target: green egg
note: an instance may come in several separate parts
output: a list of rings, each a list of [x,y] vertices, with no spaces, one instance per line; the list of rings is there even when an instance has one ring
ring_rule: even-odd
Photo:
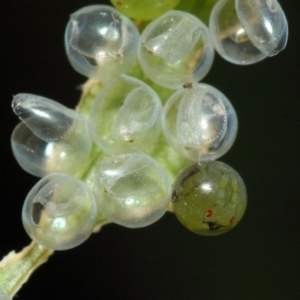
[[[173,210],[178,220],[187,228],[195,233],[202,235],[211,236],[222,234],[230,230],[238,224],[242,218],[246,209],[247,201],[246,187],[240,175],[233,169],[224,163],[217,161],[210,161],[192,165],[186,168],[179,174],[174,183],[172,197]]]

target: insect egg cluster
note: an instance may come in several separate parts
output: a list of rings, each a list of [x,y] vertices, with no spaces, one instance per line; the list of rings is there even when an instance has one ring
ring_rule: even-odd
[[[245,184],[237,172],[227,165],[216,160],[226,153],[232,146],[237,135],[238,123],[236,112],[229,99],[215,87],[200,82],[212,67],[215,50],[228,61],[242,65],[254,63],[283,50],[287,42],[288,30],[286,18],[277,0],[219,0],[212,11],[208,28],[200,19],[189,13],[172,9],[178,4],[178,0],[164,2],[154,14],[147,14],[147,5],[133,7],[130,0],[121,8],[118,1],[112,1],[116,8],[104,5],[87,6],[72,14],[66,28],[65,47],[69,61],[76,71],[94,80],[94,87],[98,92],[92,102],[83,101],[77,110],[70,109],[52,100],[32,94],[19,94],[13,98],[13,110],[21,121],[12,134],[12,149],[17,161],[25,171],[41,178],[26,197],[22,215],[24,227],[31,238],[43,246],[58,250],[73,248],[86,240],[100,221],[104,219],[131,228],[148,226],[161,218],[168,209],[173,210],[179,221],[190,230],[200,235],[216,235],[229,231],[241,220],[246,208],[247,200]],[[129,17],[136,18],[137,14],[141,20],[154,19],[140,33],[135,23]],[[117,8],[128,15],[123,15]]]

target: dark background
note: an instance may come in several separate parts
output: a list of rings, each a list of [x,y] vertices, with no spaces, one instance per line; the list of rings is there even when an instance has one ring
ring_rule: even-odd
[[[299,140],[299,44],[299,1],[280,0],[289,21],[290,37],[286,51],[253,66],[243,67],[233,65],[223,60],[217,54],[213,69],[203,81],[215,86],[226,94],[236,108],[240,124],[238,137],[234,146],[221,160],[235,168],[242,176],[248,189],[249,205],[244,219],[234,230],[222,236],[209,238],[195,235],[181,226],[172,214],[167,213],[159,222],[147,228],[132,230],[109,224],[98,234],[93,236],[81,246],[72,250],[55,253],[48,263],[40,268],[18,294],[17,300],[42,299],[120,299],[171,300],[223,299],[227,300],[244,299],[300,299],[299,276],[300,268],[299,257],[300,253]],[[81,92],[75,88],[86,80],[73,70],[65,57],[63,42],[63,33],[70,14],[83,6],[96,3],[90,0],[38,1],[12,1],[0,4],[0,34],[1,156],[0,257],[14,249],[19,250],[30,242],[22,226],[20,214],[24,198],[37,179],[21,170],[14,159],[10,147],[10,135],[18,120],[11,110],[12,95],[21,92],[39,94],[58,101],[70,107],[75,107]]]

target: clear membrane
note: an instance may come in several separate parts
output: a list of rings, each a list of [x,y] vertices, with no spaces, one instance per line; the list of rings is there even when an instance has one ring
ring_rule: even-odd
[[[19,94],[14,97],[12,105],[15,114],[19,117],[22,122],[17,125],[12,134],[11,141],[12,148],[15,158],[24,170],[33,175],[40,177],[52,172],[61,172],[74,174],[84,165],[88,158],[91,151],[92,143],[87,123],[84,120],[77,112],[47,98],[29,94]]]
[[[145,83],[135,78],[125,75],[120,75],[113,79],[99,94],[93,106],[91,113],[89,122],[93,139],[96,144],[104,151],[111,154],[118,154],[129,150],[150,151],[161,131],[161,121],[162,105],[160,100],[156,93]]]
[[[110,80],[115,76],[119,74],[126,73],[134,66],[137,56],[137,45],[139,37],[139,33],[132,21],[112,7],[104,5],[91,5],[83,8],[77,11],[70,16],[70,20],[67,26],[65,34],[65,44],[66,52],[70,62],[74,69],[85,76],[106,82]]]
[[[238,122],[236,113],[232,105],[225,95],[210,85],[198,83],[191,88],[188,88],[179,90],[172,95],[164,106],[162,121],[164,135],[169,144],[178,152],[182,155],[193,161],[213,160],[218,158],[225,154],[232,146],[236,137],[238,126]]]
[[[180,142],[182,144],[186,147],[192,147],[200,149],[208,148],[215,143],[219,143],[224,138],[227,128],[227,112],[222,100],[213,94],[208,92],[206,89],[197,85],[195,89],[191,88],[183,95],[179,108],[177,116],[177,135]]]
[[[275,55],[284,49],[286,45],[288,37],[288,24],[284,13],[278,1],[276,0],[253,0],[249,1],[245,0],[236,0],[236,8],[237,14],[246,31],[254,45],[263,53],[266,55],[271,56]]]
[[[56,173],[51,173],[40,180],[32,189],[27,196],[22,211],[22,220],[26,231],[31,238],[39,244],[45,247],[57,250],[66,250],[77,246],[85,241],[91,234],[95,226],[98,212],[94,196],[85,183],[76,178],[66,174]]]
[[[220,0],[214,7],[210,17],[209,26],[213,43],[219,54],[225,59],[236,64],[246,65],[255,63],[264,59],[268,56],[272,56],[283,50],[286,46],[288,34],[288,27],[285,15],[279,4],[276,0]]]
[[[168,12],[151,22],[144,30],[141,36],[138,48],[138,54],[139,62],[145,74],[153,81],[159,85],[171,89],[176,89],[184,85],[199,81],[208,73],[212,65],[214,57],[214,50],[210,40],[208,29],[198,18],[188,13],[174,10]]]
[[[123,226],[133,228],[145,227],[155,222],[165,214],[170,200],[170,194],[171,186],[167,175],[161,166],[149,156],[139,152],[119,155],[107,159],[100,162],[97,169],[95,188],[95,193],[99,211],[109,220]]]

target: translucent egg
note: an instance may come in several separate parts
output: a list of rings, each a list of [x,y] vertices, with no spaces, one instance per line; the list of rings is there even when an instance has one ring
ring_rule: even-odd
[[[76,71],[90,78],[93,78],[104,82],[108,81],[118,74],[126,73],[135,65],[137,54],[137,45],[139,37],[139,33],[132,21],[112,7],[104,5],[94,5],[85,7],[72,14],[65,33],[65,46],[67,55],[71,64]]]
[[[145,83],[135,78],[126,75],[122,75],[113,79],[98,96],[92,109],[89,122],[92,136],[94,141],[101,149],[110,154],[118,154],[128,150],[150,151],[161,131],[161,121],[162,105],[160,100],[156,93]]]
[[[239,174],[229,166],[219,161],[209,161],[187,167],[179,174],[174,183],[172,197],[173,210],[178,220],[188,229],[200,235],[212,236],[221,234],[230,230],[239,223],[243,216],[247,205],[247,197],[245,184]]]
[[[145,227],[155,222],[163,216],[167,209],[170,199],[170,192],[171,188],[169,180],[165,172],[159,164],[150,157],[142,153],[129,153],[112,157],[100,162],[97,171],[95,187],[96,200],[98,205],[99,212],[103,214],[109,220],[123,226],[133,228]]]
[[[215,6],[212,11],[209,24],[212,40],[217,51],[225,59],[236,64],[246,65],[255,63],[269,56],[273,56],[284,49],[286,45],[288,37],[288,24],[284,13],[277,0],[220,0]]]
[[[218,158],[225,154],[231,147],[235,140],[238,127],[237,115],[232,105],[225,95],[212,86],[206,84],[198,83],[189,88],[181,89],[176,92],[172,95],[164,106],[162,120],[163,131],[166,139],[173,149],[189,159],[195,161],[213,160]]]
[[[22,220],[26,231],[31,238],[39,244],[45,247],[57,250],[64,250],[73,248],[84,242],[91,234],[96,223],[97,217],[97,206],[93,194],[89,189],[85,183],[76,178],[69,175],[58,173],[52,173],[42,178],[32,189],[27,196],[22,211]]]
[[[0,300],[11,300],[11,299],[6,293],[4,290],[0,288]]]
[[[210,40],[209,32],[206,26],[196,17],[188,13],[174,10],[166,13],[153,21],[146,27],[141,36],[138,48],[138,56],[140,64],[145,74],[153,81],[159,85],[171,89],[176,89],[184,85],[200,81],[208,72],[212,65],[214,57],[214,50]]]
[[[87,123],[84,120],[77,112],[47,98],[29,94],[19,94],[14,97],[12,104],[13,109],[16,115],[23,121],[17,125],[12,134],[11,141],[12,149],[15,157],[21,167],[30,174],[41,177],[52,172],[60,172],[73,174],[81,169],[88,158],[91,151],[92,143]]]

